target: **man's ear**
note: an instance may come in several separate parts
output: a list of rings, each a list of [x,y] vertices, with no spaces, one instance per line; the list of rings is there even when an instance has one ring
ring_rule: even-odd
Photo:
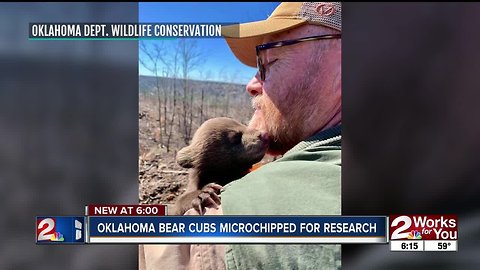
[[[193,154],[190,148],[188,146],[183,148],[177,153],[176,160],[176,161],[181,167],[188,168],[194,168],[192,154]]]

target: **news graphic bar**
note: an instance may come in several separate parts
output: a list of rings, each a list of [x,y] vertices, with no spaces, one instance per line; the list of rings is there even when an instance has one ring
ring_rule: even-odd
[[[182,243],[274,243],[293,243],[297,244],[308,243],[330,243],[334,244],[349,243],[387,243],[386,230],[386,218],[381,216],[274,216],[168,216],[158,217],[150,216],[146,217],[134,216],[127,217],[107,216],[88,216],[88,227],[89,235],[87,239],[87,243],[128,243],[132,244],[155,243],[161,244]]]
[[[91,205],[85,207],[85,216],[36,216],[36,244],[207,244],[306,244],[310,243],[323,244],[390,244],[390,250],[397,252],[433,252],[458,251],[458,220],[456,215],[403,215],[377,216],[168,216],[166,205]]]
[[[457,215],[391,215],[389,227],[390,235],[390,247],[391,251],[457,251],[458,227],[458,222]]]

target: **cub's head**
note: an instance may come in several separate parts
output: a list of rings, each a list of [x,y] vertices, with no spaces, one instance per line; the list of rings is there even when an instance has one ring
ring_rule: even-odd
[[[267,149],[268,141],[266,134],[263,134],[256,130],[249,129],[244,125],[233,119],[224,117],[206,120],[198,129],[194,135],[190,145],[180,150],[177,155],[177,163],[183,167],[188,168],[195,168],[202,171],[211,170],[218,170],[228,172],[230,170],[247,169],[262,159]]]

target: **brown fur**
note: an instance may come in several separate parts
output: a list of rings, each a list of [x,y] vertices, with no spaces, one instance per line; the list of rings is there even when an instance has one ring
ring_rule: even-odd
[[[185,168],[192,168],[189,176],[189,180],[185,194],[178,199],[175,208],[175,215],[181,215],[192,206],[192,199],[197,198],[200,193],[202,188],[209,183],[215,183],[222,186],[247,174],[252,165],[258,162],[263,158],[268,144],[266,136],[255,130],[249,129],[244,125],[233,119],[224,117],[209,119],[201,125],[194,135],[190,145],[180,150],[177,155],[177,163]]]

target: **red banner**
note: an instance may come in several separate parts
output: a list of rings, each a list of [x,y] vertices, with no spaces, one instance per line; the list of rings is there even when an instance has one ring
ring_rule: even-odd
[[[86,215],[91,216],[165,216],[166,212],[166,205],[88,205],[86,208]]]

